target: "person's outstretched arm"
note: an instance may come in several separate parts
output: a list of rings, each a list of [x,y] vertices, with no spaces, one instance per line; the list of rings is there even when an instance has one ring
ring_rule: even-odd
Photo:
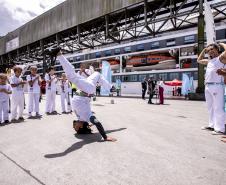
[[[207,65],[208,63],[208,59],[204,59],[205,54],[206,50],[206,48],[204,48],[198,57],[197,62],[200,64]]]

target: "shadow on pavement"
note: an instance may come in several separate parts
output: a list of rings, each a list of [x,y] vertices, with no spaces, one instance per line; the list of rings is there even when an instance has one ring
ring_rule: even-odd
[[[99,133],[95,133],[93,134],[83,135],[75,134],[75,137],[79,139],[82,139],[82,141],[77,142],[72,145],[63,152],[59,153],[51,154],[47,154],[43,156],[46,158],[53,158],[62,157],[68,154],[69,153],[70,153],[81,148],[85,145],[97,142],[105,142],[102,139],[101,135]],[[105,132],[108,134],[114,132],[122,131],[123,130],[128,129],[126,128],[118,128],[120,129],[108,130]]]

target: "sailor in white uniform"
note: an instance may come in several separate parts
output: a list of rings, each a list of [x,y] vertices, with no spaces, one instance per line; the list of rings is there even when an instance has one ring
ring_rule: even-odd
[[[74,66],[63,56],[61,52],[58,52],[58,56],[57,58],[60,62],[66,74],[69,81],[77,85],[75,86],[81,91],[77,92],[76,91],[76,96],[73,98],[72,103],[72,107],[73,111],[77,114],[78,120],[76,124],[76,126],[81,127],[83,122],[90,122],[96,126],[101,135],[104,139],[106,141],[115,141],[117,140],[106,135],[106,133],[101,123],[97,120],[95,116],[93,116],[90,105],[90,97],[94,94],[96,90],[96,86],[97,82],[105,88],[111,88],[111,84],[108,83],[99,72],[95,72],[92,74],[87,78],[84,77],[76,73],[75,72]]]
[[[224,102],[224,80],[222,76],[217,74],[217,70],[223,68],[225,68],[226,60],[226,51],[221,54],[219,52],[219,46],[216,44],[211,44],[205,48],[201,53],[198,58],[198,63],[203,64],[207,64],[206,72],[205,77],[205,94],[209,116],[209,125],[202,128],[204,129],[213,131],[213,134],[221,134],[225,132],[225,123]],[[210,60],[206,59],[204,59],[205,53],[209,54]],[[226,50],[226,45],[222,43],[219,44]]]
[[[40,82],[40,77],[37,73],[37,67],[35,66],[31,66],[30,68],[31,74],[29,75],[27,75],[28,89],[28,116],[29,118],[32,117],[32,112],[34,112],[36,113],[36,117],[40,117],[41,115],[39,113],[39,108],[40,90],[40,86],[41,80]]]
[[[11,90],[11,86],[8,84],[7,83],[8,80],[6,74],[4,74],[0,73],[0,125],[1,123],[8,124],[9,122],[9,97],[10,99],[9,95],[13,92]]]
[[[57,78],[55,74],[54,76],[55,70],[54,72],[54,67],[51,67],[48,69],[48,73],[45,74],[46,88],[46,109],[45,111],[47,115],[51,114],[55,114],[57,113],[56,110],[55,106],[56,96],[56,90],[57,90],[56,88],[58,79]]]
[[[18,115],[18,121],[22,121],[24,120],[23,116],[24,104],[24,86],[26,83],[27,82],[22,80],[21,75],[23,70],[20,66],[16,66],[12,69],[14,70],[14,75],[10,77],[10,82],[12,89],[11,107],[11,122],[15,122],[17,118]]]
[[[61,101],[62,114],[63,113],[71,112],[71,103],[69,94],[70,90],[70,86],[69,82],[66,77],[66,75],[64,72],[61,77],[60,84]],[[67,104],[67,110],[66,112],[65,103]]]

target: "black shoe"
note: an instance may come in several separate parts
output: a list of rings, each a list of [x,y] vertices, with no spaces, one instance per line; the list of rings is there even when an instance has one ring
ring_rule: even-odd
[[[49,48],[44,51],[44,54],[48,55],[52,57],[56,57],[59,52],[60,52],[61,48],[60,47],[56,47],[54,48]]]
[[[205,126],[200,128],[203,130],[214,131],[214,128],[207,126]]]
[[[5,120],[4,123],[4,124],[8,124],[9,122],[9,120]]]
[[[58,114],[57,111],[54,111],[50,114]]]
[[[23,117],[19,117],[18,121],[19,120],[20,121],[24,121],[24,118]]]

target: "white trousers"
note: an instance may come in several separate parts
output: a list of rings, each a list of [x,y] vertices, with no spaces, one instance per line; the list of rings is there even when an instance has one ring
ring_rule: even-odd
[[[77,74],[75,72],[74,66],[62,55],[61,55],[56,58],[60,61],[60,62],[66,74],[69,81],[75,84],[78,89],[89,94],[95,94],[97,82],[106,89],[108,90],[111,88],[111,84],[106,80],[103,77],[99,72],[95,72],[87,78],[84,78],[84,77]]]
[[[15,92],[15,94],[13,91],[11,98],[11,119],[16,119],[17,117],[17,116],[21,117],[23,116],[24,104],[24,93],[22,92],[17,92],[19,93]]]
[[[28,112],[30,113],[34,112],[39,113],[39,103],[40,93],[28,93]]]
[[[205,92],[206,101],[209,114],[209,127],[214,128],[215,131],[225,132],[225,121],[224,102],[224,86],[222,85],[206,85]]]
[[[69,93],[67,93],[61,92],[61,104],[62,112],[66,112],[65,106],[65,102],[67,105],[67,112],[70,112],[71,110],[71,103]]]
[[[0,123],[5,121],[8,120],[9,120],[9,100],[1,100],[0,103]]]
[[[90,98],[86,97],[77,96],[75,95],[72,100],[72,109],[75,113],[78,119],[78,120],[88,122],[90,121],[90,118],[92,115],[90,103]]]
[[[46,93],[46,108],[45,112],[51,113],[56,110],[55,107],[56,92],[54,91],[47,90]]]

